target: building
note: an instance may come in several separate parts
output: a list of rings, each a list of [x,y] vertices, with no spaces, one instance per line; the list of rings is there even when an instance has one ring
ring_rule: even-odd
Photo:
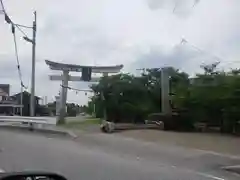
[[[23,116],[30,116],[30,100],[31,94],[26,91],[10,96],[10,85],[8,84],[0,84],[0,114],[7,115],[21,115],[21,110]],[[36,99],[35,106],[35,113],[37,108],[38,110],[39,104],[39,102],[40,98],[36,96],[35,97],[35,101]],[[21,102],[21,95],[22,94],[22,105]]]
[[[7,93],[2,89],[0,87],[0,101],[6,100],[6,97],[8,97],[8,93]]]
[[[22,113],[23,116],[30,116],[30,102],[31,94],[26,91],[23,91],[22,94],[22,102],[23,106]],[[21,104],[21,93],[17,93],[17,94],[11,96],[11,99],[16,102],[18,103],[16,104]],[[39,105],[39,100],[42,99],[36,96],[35,97],[35,112],[36,114],[36,109],[38,109]]]
[[[6,100],[9,95],[10,87],[10,85],[8,84],[0,84],[0,101],[5,100]]]
[[[20,113],[22,105],[16,101],[15,101],[9,96],[10,90],[10,85],[8,84],[0,84],[0,114],[7,115],[21,114]]]

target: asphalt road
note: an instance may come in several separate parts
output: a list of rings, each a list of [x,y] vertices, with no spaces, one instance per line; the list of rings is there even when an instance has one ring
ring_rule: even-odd
[[[75,140],[71,140],[54,136],[43,136],[36,134],[5,131],[0,131],[0,169],[7,171],[40,170],[57,172],[72,180],[100,180],[152,180],[194,180],[219,180],[228,179],[232,180],[239,179],[239,176],[221,170],[221,166],[239,164],[239,159],[222,156],[202,151],[186,149],[176,146],[169,146],[165,145],[159,146],[149,143],[143,143],[132,139],[122,138],[115,135],[99,134],[84,134]]]

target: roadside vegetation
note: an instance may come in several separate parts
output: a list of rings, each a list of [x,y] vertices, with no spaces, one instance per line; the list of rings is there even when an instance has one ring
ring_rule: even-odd
[[[73,129],[81,129],[79,130],[92,126],[99,126],[101,122],[102,121],[98,118],[87,118],[84,120],[77,121],[73,121],[67,122],[68,123],[62,125],[63,127]]]
[[[172,120],[180,126],[185,126],[187,130],[194,130],[194,125],[204,123],[208,127],[214,127],[221,132],[228,133],[236,133],[240,131],[239,127],[240,123],[240,69],[233,69],[229,71],[219,71],[217,67],[219,63],[215,63],[213,64],[201,66],[203,71],[191,78],[189,76],[186,72],[182,72],[177,69],[169,68],[170,76],[170,90],[172,110],[178,114],[178,118]],[[88,106],[83,107],[83,110],[89,114],[96,113],[96,118],[103,118],[105,113],[108,121],[113,121],[119,123],[143,123],[149,116],[149,114],[161,112],[161,99],[160,95],[161,87],[161,69],[147,69],[141,76],[137,77],[130,74],[120,74],[102,78],[98,84],[91,87],[95,94],[88,103]],[[178,126],[174,128],[178,131]]]

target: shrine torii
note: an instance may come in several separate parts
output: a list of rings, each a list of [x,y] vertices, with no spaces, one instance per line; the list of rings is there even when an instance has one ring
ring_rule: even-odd
[[[46,64],[48,65],[51,70],[55,70],[62,71],[62,75],[50,75],[50,80],[58,81],[62,81],[62,86],[60,96],[60,110],[58,118],[58,123],[64,123],[64,119],[66,114],[66,106],[68,83],[70,81],[77,81],[94,82],[98,82],[100,78],[98,77],[92,77],[92,73],[99,73],[103,75],[104,76],[108,76],[109,73],[118,73],[123,67],[123,65],[109,66],[84,66],[80,65],[68,64],[60,63],[47,60],[45,60]],[[73,76],[69,75],[69,72],[81,72],[81,76]]]

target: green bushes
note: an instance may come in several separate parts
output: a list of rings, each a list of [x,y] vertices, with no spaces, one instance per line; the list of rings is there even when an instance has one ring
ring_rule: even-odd
[[[202,67],[204,71],[202,74],[198,74],[193,78],[189,78],[187,74],[171,67],[169,70],[171,76],[170,81],[170,88],[172,96],[171,102],[174,113],[171,117],[165,117],[165,129],[182,130],[192,130],[195,122],[204,122],[210,127],[220,127],[222,132],[233,133],[239,131],[240,109],[240,78],[239,71],[233,70],[229,72],[222,72],[216,71],[217,64]],[[104,117],[104,110],[105,108],[108,121],[122,122],[143,123],[145,119],[147,119],[149,114],[161,112],[161,108],[160,104],[161,100],[160,94],[161,88],[161,69],[151,69],[141,76],[137,77],[127,74],[121,74],[102,78],[98,85],[92,86],[95,96],[89,101],[88,111],[94,111],[93,105],[95,104],[95,111],[98,117]],[[160,114],[155,117],[150,118],[163,118]]]

